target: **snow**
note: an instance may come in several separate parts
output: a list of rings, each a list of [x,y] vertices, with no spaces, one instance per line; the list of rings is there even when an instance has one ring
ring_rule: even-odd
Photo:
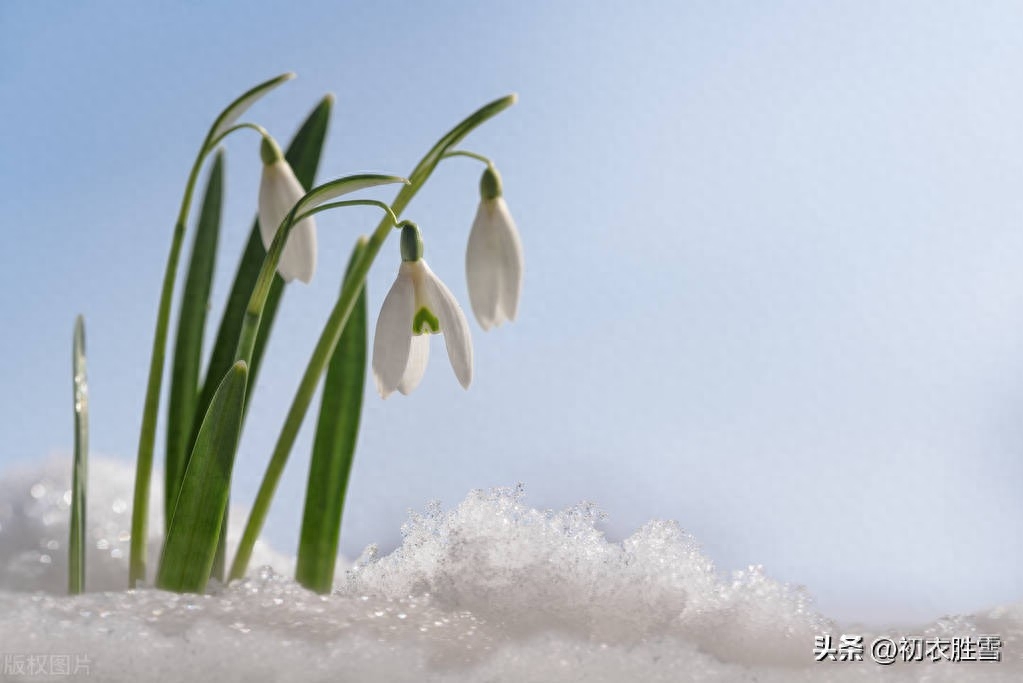
[[[723,576],[676,523],[651,521],[622,543],[609,543],[599,529],[600,512],[588,504],[557,512],[532,510],[519,489],[474,492],[449,512],[434,504],[405,523],[403,546],[381,558],[370,549],[354,564],[341,565],[334,594],[319,597],[289,579],[294,560],[257,546],[250,577],[202,596],[170,594],[152,589],[125,590],[133,471],[118,461],[94,458],[90,465],[88,594],[70,598],[65,593],[69,462],[57,461],[0,476],[0,678],[33,655],[44,673],[22,676],[27,680],[68,680],[44,656],[68,656],[90,680],[131,681],[557,681],[1014,681],[1023,679],[1023,603],[971,615],[950,617],[908,630],[871,630],[835,623],[816,613],[806,592],[771,580],[759,567]],[[1002,636],[1002,662],[898,662],[886,667],[870,661],[869,645],[878,635],[965,638],[986,634]],[[813,653],[815,635],[862,634],[868,647],[864,662],[816,662]],[[150,567],[158,554],[159,501],[154,499]],[[235,536],[243,514],[233,514]]]

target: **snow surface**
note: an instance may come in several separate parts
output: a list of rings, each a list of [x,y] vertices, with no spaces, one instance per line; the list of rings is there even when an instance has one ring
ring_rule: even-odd
[[[252,576],[203,596],[170,594],[152,589],[125,591],[133,472],[121,462],[94,458],[90,465],[88,594],[65,597],[69,462],[52,462],[31,471],[10,471],[0,478],[0,680],[20,680],[4,675],[5,657],[48,653],[88,657],[89,680],[132,681],[609,681],[1023,681],[1023,603],[971,616],[950,617],[910,630],[871,631],[835,623],[815,613],[806,592],[774,582],[757,567],[727,576],[718,573],[693,540],[673,522],[650,522],[622,543],[609,543],[598,528],[600,512],[586,504],[560,512],[538,511],[525,505],[521,490],[475,491],[448,513],[435,506],[409,517],[400,549],[379,559],[370,548],[356,563],[339,568],[337,589],[328,597],[307,592],[288,578],[294,561],[260,545],[255,551]],[[815,634],[862,633],[867,643],[881,634],[961,637],[994,634],[1003,637],[1002,662],[872,663],[816,662],[812,652]],[[153,500],[152,532],[160,531],[159,500]],[[155,566],[159,533],[152,533],[150,567]],[[24,677],[24,680],[68,680],[66,675]]]

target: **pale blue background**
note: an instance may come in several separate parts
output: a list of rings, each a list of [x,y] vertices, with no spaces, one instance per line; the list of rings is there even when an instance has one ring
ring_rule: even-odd
[[[160,278],[185,175],[212,117],[236,94],[273,74],[294,69],[300,77],[250,111],[283,141],[325,91],[337,93],[337,108],[320,178],[364,170],[406,173],[437,137],[476,106],[513,90],[521,103],[474,135],[465,146],[496,158],[525,244],[527,271],[520,321],[485,335],[474,326],[477,371],[471,392],[458,387],[438,341],[424,383],[410,398],[369,396],[341,546],[351,556],[373,541],[392,547],[407,510],[437,498],[452,506],[471,488],[526,483],[530,503],[558,508],[588,498],[609,512],[608,533],[618,539],[650,518],[677,518],[725,571],[761,562],[772,576],[808,586],[824,612],[847,619],[916,618],[982,608],[1023,596],[1023,32],[1023,4],[928,2],[454,3],[270,3],[3,2],[0,6],[0,221],[3,233],[0,358],[1,465],[35,460],[70,448],[69,343],[75,313],[88,317],[94,451],[133,459]],[[360,210],[321,218],[319,277],[288,291],[237,463],[236,501],[250,501],[299,375],[332,301],[352,237],[375,226],[377,214]],[[463,159],[443,165],[406,214],[423,226],[429,263],[465,303],[464,246],[477,200],[478,165]],[[244,133],[228,142],[228,199],[213,314],[214,326],[254,210],[259,167],[256,140]],[[306,428],[293,455],[267,530],[275,546],[293,552],[312,432]],[[390,242],[368,283],[373,316],[396,271],[398,252]]]

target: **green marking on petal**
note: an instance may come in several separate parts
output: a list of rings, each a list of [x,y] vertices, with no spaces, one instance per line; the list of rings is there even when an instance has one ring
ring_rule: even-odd
[[[438,318],[430,311],[425,307],[421,307],[416,313],[413,320],[412,327],[413,333],[417,335],[427,333],[431,333],[435,334],[440,332],[440,324]]]

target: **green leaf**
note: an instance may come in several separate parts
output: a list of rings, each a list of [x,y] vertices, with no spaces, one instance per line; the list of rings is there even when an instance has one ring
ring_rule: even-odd
[[[254,87],[236,99],[221,112],[211,128],[206,143],[207,149],[235,123],[241,115],[245,113],[253,104],[279,85],[294,78],[296,74],[289,72],[264,82]]]
[[[223,152],[218,152],[212,165],[200,213],[181,301],[169,392],[165,473],[165,524],[168,529],[170,520],[191,447],[198,394],[199,374],[203,339],[209,303],[221,222],[223,190]]]
[[[344,502],[358,434],[366,374],[367,342],[367,317],[365,287],[363,286],[329,364],[323,391],[320,411],[310,467],[296,568],[296,580],[304,586],[319,593],[329,593],[332,588]],[[343,292],[353,265],[365,250],[366,240],[361,238],[353,250],[346,272]]]
[[[83,316],[78,316],[74,327],[73,348],[74,447],[69,548],[69,594],[79,594],[84,590],[85,580],[86,528],[86,504],[88,441],[88,394],[86,368],[84,321]]]
[[[170,524],[157,573],[156,584],[159,588],[181,592],[203,592],[209,579],[227,507],[234,456],[240,432],[247,380],[247,365],[241,361],[233,365],[218,387],[201,427],[187,466]]]
[[[262,241],[257,218],[254,222],[237,270],[217,333],[205,377],[210,378],[222,378],[234,361],[239,337],[248,303],[266,254]],[[334,98],[328,94],[314,108],[298,130],[284,155],[304,189],[310,187],[315,179],[328,129]],[[249,372],[249,396],[256,384],[261,363],[282,297],[285,283],[279,275],[274,275],[264,309]],[[196,403],[188,449],[190,453],[203,417],[217,387],[215,381],[205,381]],[[223,578],[224,555],[222,543],[214,567],[214,577]]]

